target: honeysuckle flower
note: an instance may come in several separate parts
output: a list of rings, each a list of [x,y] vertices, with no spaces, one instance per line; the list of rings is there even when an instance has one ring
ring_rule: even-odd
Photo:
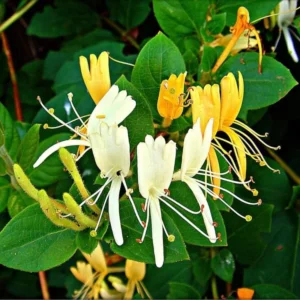
[[[233,47],[230,52],[231,55],[235,55],[241,51],[247,49],[253,48],[257,46],[257,39],[252,37],[255,37],[254,33],[252,32],[249,33],[247,29],[239,38],[236,43]],[[233,37],[232,33],[225,35],[220,34],[216,36],[216,38],[213,42],[209,43],[209,46],[214,48],[215,47],[222,46],[226,48],[229,43]]]
[[[282,31],[284,36],[288,51],[293,60],[296,64],[299,60],[297,53],[295,49],[291,33],[294,35],[297,40],[299,40],[299,37],[297,35],[289,26],[292,25],[293,21],[295,17],[297,5],[297,0],[282,0],[279,4],[279,10],[278,15],[277,22],[279,29],[279,35],[277,39],[276,43],[274,47],[274,51],[277,47],[282,33]]]
[[[215,228],[218,225],[213,220],[208,202],[203,192],[222,202],[223,203],[239,216],[243,218],[247,221],[251,221],[252,217],[249,215],[243,216],[231,207],[217,194],[212,189],[216,187],[216,186],[207,182],[207,177],[221,179],[236,184],[240,184],[240,182],[232,180],[226,178],[222,178],[222,175],[229,173],[229,171],[222,173],[216,173],[202,168],[202,167],[208,156],[213,132],[213,119],[210,119],[207,124],[203,136],[200,129],[200,119],[198,119],[191,130],[190,128],[184,140],[181,169],[173,175],[173,181],[180,180],[186,183],[194,194],[199,206],[199,210],[197,211],[186,210],[190,213],[195,214],[202,214],[208,237],[211,243],[215,243],[217,239]],[[225,188],[219,187],[222,191],[231,195],[236,199],[246,204],[253,205],[260,205],[261,201],[254,203],[247,202]],[[205,180],[200,180],[194,176],[199,175],[205,176]]]
[[[110,222],[117,245],[123,245],[123,238],[121,228],[119,210],[119,194],[122,183],[133,206],[136,215],[140,223],[142,223],[137,212],[132,198],[130,195],[130,191],[127,187],[125,179],[129,171],[130,165],[130,153],[128,133],[127,128],[122,126],[118,127],[117,124],[124,120],[131,112],[135,106],[135,101],[124,91],[119,92],[118,87],[114,85],[95,108],[90,117],[87,125],[83,122],[72,103],[72,100],[69,98],[72,107],[81,122],[83,127],[87,127],[87,134],[83,135],[78,128],[73,129],[69,124],[64,122],[57,117],[51,109],[47,109],[40,100],[40,102],[44,109],[60,123],[68,128],[83,139],[79,140],[75,139],[60,142],[52,146],[43,153],[34,164],[34,168],[38,166],[49,156],[60,148],[77,145],[78,146],[82,145],[88,147],[86,151],[92,149],[96,164],[101,171],[101,176],[108,179],[103,186],[90,196],[83,201],[80,206],[86,203],[90,205],[96,204],[105,188],[110,184],[110,190],[105,199],[104,204],[95,229],[91,234],[95,236],[103,214],[103,210],[108,200],[108,207],[110,218]],[[96,197],[95,201],[91,201],[93,197]],[[81,155],[77,160],[83,156]]]
[[[81,262],[82,261],[77,262],[77,267],[71,267],[70,270],[76,279],[82,282],[83,284],[82,288],[74,293],[75,298],[86,299],[86,298],[93,299],[98,299],[101,292],[106,286],[104,281],[105,277],[109,274],[114,273],[124,272],[124,267],[109,267],[107,266],[104,254],[100,244],[98,244],[94,251],[90,254],[82,253],[88,262],[89,263]]]
[[[165,232],[169,242],[174,241],[175,237],[174,235],[168,233],[163,221],[160,205],[161,201],[164,204],[176,213],[186,222],[203,235],[209,238],[208,235],[201,230],[172,205],[174,204],[187,211],[189,211],[189,209],[168,195],[168,189],[172,179],[174,169],[176,149],[176,145],[173,141],[169,141],[167,144],[162,136],[158,137],[154,140],[151,136],[147,135],[144,143],[140,143],[137,148],[138,170],[138,180],[140,193],[145,199],[144,211],[146,212],[146,220],[141,239],[137,239],[137,242],[142,243],[146,234],[150,217],[151,215],[152,233],[155,261],[157,267],[161,267],[164,262],[164,255],[163,232]]]
[[[200,87],[195,87],[190,91],[193,102],[192,106],[193,122],[195,123],[200,116],[201,130],[203,135],[209,118],[214,118],[213,132],[212,136],[214,141],[210,149],[208,159],[211,170],[215,173],[220,173],[220,169],[216,152],[218,152],[229,164],[231,168],[237,175],[247,188],[251,189],[245,181],[246,177],[246,171],[247,167],[246,154],[262,166],[266,166],[275,172],[277,171],[270,167],[252,138],[253,137],[265,146],[275,150],[280,149],[280,147],[273,147],[265,143],[261,138],[267,136],[267,134],[263,135],[259,134],[242,122],[237,120],[238,114],[242,105],[244,90],[244,83],[242,75],[239,71],[239,83],[238,85],[232,72],[222,78],[220,85],[221,91],[219,85],[206,85],[203,89]],[[236,159],[236,162],[227,151],[222,147],[221,143],[230,144],[233,148],[233,153]],[[228,136],[229,140],[216,136],[217,131],[222,131]],[[213,178],[214,186],[220,187],[220,178]],[[213,190],[217,195],[219,194],[218,187]],[[255,196],[258,192],[255,190],[251,190]]]
[[[111,87],[109,67],[109,56],[108,52],[103,51],[99,56],[97,60],[96,55],[92,54],[90,56],[90,67],[88,61],[85,56],[80,56],[79,60],[80,64],[81,73],[85,84],[94,102],[97,104],[108,91]]]
[[[255,291],[253,289],[247,288],[238,288],[237,291],[237,295],[239,300],[249,300],[253,299],[253,298]]]
[[[108,286],[105,282],[103,282],[100,290],[100,294],[102,299],[122,299],[126,290],[126,286],[122,281],[122,280],[117,277],[113,276],[108,276],[107,280],[110,282],[113,287],[113,289]]]
[[[181,73],[178,77],[174,74],[171,75],[168,80],[163,80],[160,86],[160,90],[157,104],[157,108],[160,115],[164,118],[163,127],[167,127],[171,124],[172,120],[179,118],[182,114],[185,103],[187,99],[184,93],[184,87],[185,79],[187,72]]]
[[[238,11],[237,12],[237,19],[235,25],[230,28],[230,32],[232,33],[232,37],[231,39],[222,53],[215,64],[212,70],[212,73],[215,73],[227,58],[231,51],[238,41],[241,35],[244,34],[245,30],[250,30],[248,31],[253,32],[256,38],[259,50],[259,63],[258,70],[260,74],[261,72],[262,56],[262,47],[258,32],[256,30],[254,26],[249,23],[250,21],[249,11],[244,7],[239,7]]]
[[[147,295],[150,300],[152,298],[151,297],[148,292],[142,281],[144,279],[146,272],[146,267],[145,263],[135,261],[127,259],[126,261],[125,268],[125,274],[128,279],[126,290],[124,297],[124,299],[132,299],[135,289],[137,289],[137,291],[141,296],[143,299],[145,293]]]

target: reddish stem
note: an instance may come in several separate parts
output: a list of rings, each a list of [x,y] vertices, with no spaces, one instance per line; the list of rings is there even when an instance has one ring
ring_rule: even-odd
[[[46,278],[45,273],[44,271],[40,271],[39,273],[40,287],[41,285],[42,295],[44,300],[49,300],[50,298],[48,287],[47,281]]]

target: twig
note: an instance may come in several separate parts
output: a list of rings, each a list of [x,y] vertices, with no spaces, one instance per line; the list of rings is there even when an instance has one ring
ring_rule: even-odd
[[[139,45],[136,41],[135,39],[134,39],[124,30],[118,25],[114,22],[108,18],[103,16],[102,19],[109,25],[119,33],[122,37],[127,39],[130,44],[138,50],[140,50],[140,46]]]
[[[0,33],[3,46],[3,49],[6,56],[11,80],[12,84],[13,91],[13,95],[15,108],[16,117],[18,121],[23,121],[23,117],[19,92],[16,75],[13,61],[8,41],[4,32]]]
[[[7,28],[17,20],[26,12],[37,2],[39,1],[37,0],[32,0],[26,5],[18,11],[14,13],[11,17],[1,24],[0,29],[0,33],[7,29]]]
[[[39,277],[42,293],[43,299],[45,300],[49,300],[50,298],[48,287],[48,286],[46,278],[45,273],[44,271],[40,271],[39,273]]]
[[[296,173],[296,172],[289,167],[283,160],[283,159],[278,156],[273,150],[266,148],[266,149],[269,153],[274,159],[275,161],[279,163],[279,164],[284,170],[291,178],[295,183],[300,184],[300,178]]]
[[[212,295],[214,300],[218,300],[219,298],[217,283],[216,276],[217,275],[213,274],[211,280],[211,285]],[[210,248],[210,254],[212,260],[215,257],[216,253],[214,248]]]

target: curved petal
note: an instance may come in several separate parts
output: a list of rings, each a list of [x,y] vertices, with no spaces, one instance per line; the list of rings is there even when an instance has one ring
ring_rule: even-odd
[[[209,150],[208,159],[209,164],[212,172],[216,173],[220,173],[220,168],[217,155],[213,147],[211,146]],[[213,192],[217,195],[219,195],[220,191],[221,179],[217,177],[213,177],[212,180],[213,183],[216,187],[213,188]],[[214,198],[215,200],[218,198]]]

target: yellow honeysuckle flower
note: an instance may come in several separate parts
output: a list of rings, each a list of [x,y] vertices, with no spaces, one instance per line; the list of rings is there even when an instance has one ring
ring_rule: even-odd
[[[99,296],[103,290],[106,286],[104,280],[107,275],[111,273],[115,273],[124,272],[124,267],[107,267],[106,260],[103,251],[99,243],[94,251],[90,254],[82,253],[88,262],[89,263],[81,262],[77,262],[77,267],[71,267],[70,270],[76,279],[82,282],[83,284],[82,288],[78,291],[75,291],[74,296],[77,299],[87,299],[85,298],[94,299],[99,299]]]
[[[108,91],[111,87],[109,67],[109,56],[108,52],[103,51],[97,59],[96,55],[92,54],[90,56],[90,66],[89,66],[87,58],[83,56],[80,56],[80,61],[79,59],[81,72],[85,84],[94,102],[97,104]]]
[[[160,90],[157,104],[157,108],[160,115],[164,118],[164,122],[163,127],[167,127],[171,124],[172,120],[179,118],[183,112],[184,104],[186,100],[184,93],[184,87],[185,79],[187,72],[181,73],[178,77],[174,74],[171,75],[168,80],[163,80],[160,86]]]
[[[237,295],[239,300],[249,300],[253,299],[254,293],[255,291],[253,289],[247,288],[238,288],[237,291]]]
[[[252,138],[252,136],[268,148],[277,150],[281,147],[273,147],[265,143],[261,138],[268,135],[261,135],[257,133],[245,124],[237,120],[237,117],[241,108],[244,94],[244,82],[242,74],[238,71],[238,84],[232,72],[222,78],[220,85],[215,84],[212,86],[208,84],[203,88],[199,87],[194,87],[190,90],[192,102],[192,112],[194,124],[200,116],[201,122],[201,130],[204,134],[204,130],[210,118],[214,118],[213,137],[213,142],[210,149],[208,157],[208,166],[214,173],[219,173],[220,169],[216,151],[228,162],[231,168],[237,175],[241,182],[245,183],[247,167],[247,163],[246,156],[248,155],[262,166],[266,166],[275,172],[279,171],[270,167]],[[231,144],[235,159],[222,147],[221,143]],[[215,186],[214,191],[217,195],[219,194],[220,178],[217,177],[212,179]],[[220,130],[228,136],[229,140],[223,138],[216,135]],[[248,184],[244,184],[255,196],[259,193],[255,190],[251,190]]]
[[[245,31],[246,30],[252,31],[254,34],[256,38],[259,50],[259,65],[258,70],[260,74],[261,72],[262,54],[262,47],[260,39],[258,33],[255,28],[254,26],[249,23],[250,21],[249,11],[244,7],[239,7],[237,14],[237,18],[236,22],[234,26],[230,28],[230,30],[232,34],[232,38],[231,39],[228,43],[226,47],[212,69],[212,73],[215,73],[227,58],[231,51],[238,41],[241,36]]]

